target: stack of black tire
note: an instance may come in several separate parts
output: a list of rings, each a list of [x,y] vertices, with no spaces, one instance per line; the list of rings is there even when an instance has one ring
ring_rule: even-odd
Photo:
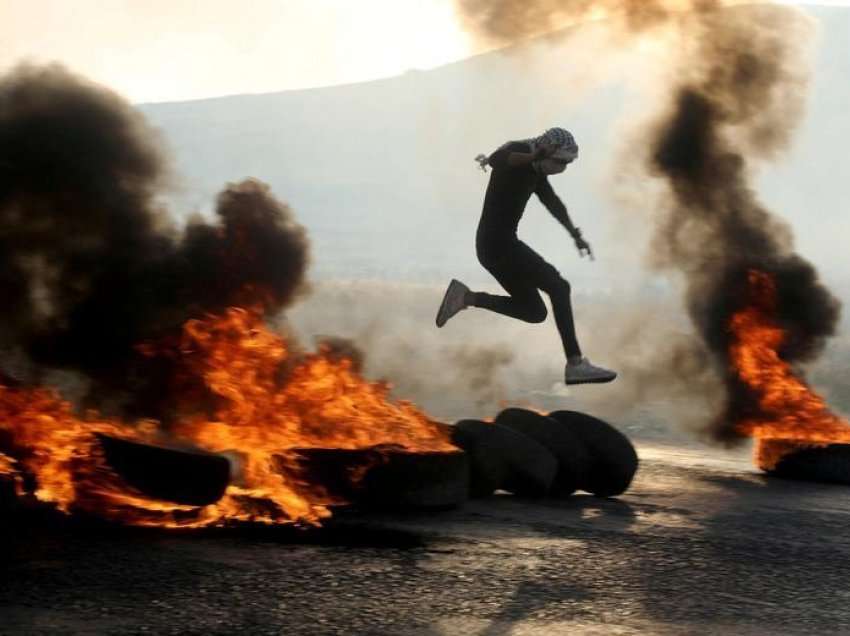
[[[355,507],[386,509],[439,509],[460,506],[470,497],[481,498],[502,490],[523,497],[567,497],[580,490],[601,497],[617,496],[627,490],[639,465],[636,453],[628,438],[606,422],[579,412],[557,411],[544,415],[524,409],[510,408],[500,413],[494,422],[463,420],[449,428],[454,444],[465,452],[411,452],[393,446],[358,449],[290,449],[300,458],[298,478],[322,485],[330,494]],[[131,488],[149,497],[194,506],[205,506],[218,500],[234,477],[231,458],[195,449],[164,447],[97,434],[106,462]],[[0,511],[15,507],[16,498],[13,481],[0,479]]]
[[[510,408],[500,413],[493,423],[474,420],[458,421],[453,430],[453,442],[468,454],[471,497],[487,497],[499,489],[524,497],[567,497],[580,490],[601,497],[617,496],[628,488],[638,467],[638,458],[632,443],[610,424],[584,413],[562,410],[545,415],[519,408]]]

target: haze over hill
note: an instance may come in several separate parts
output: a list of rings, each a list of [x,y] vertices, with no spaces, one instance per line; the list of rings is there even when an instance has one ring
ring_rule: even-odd
[[[653,57],[626,50],[601,64],[597,58],[607,34],[599,24],[588,24],[573,30],[569,39],[555,37],[438,68],[373,82],[309,90],[143,105],[144,113],[166,134],[181,180],[180,209],[209,207],[213,194],[226,182],[252,175],[270,183],[277,194],[291,203],[308,227],[316,247],[314,273],[323,276],[370,276],[436,282],[453,273],[485,280],[470,249],[487,178],[471,160],[479,152],[489,152],[505,140],[535,135],[552,124],[573,129],[581,147],[580,160],[552,181],[596,249],[599,260],[593,265],[578,261],[567,237],[534,200],[519,230],[573,278],[595,284],[617,280],[643,258],[643,235],[609,197],[612,162],[621,147],[620,132],[650,110],[630,79],[650,73]],[[792,222],[802,251],[836,281],[850,221],[845,220],[843,188],[850,179],[850,166],[842,159],[850,141],[850,37],[850,9],[811,7],[820,25],[808,115],[789,156],[763,174],[761,193],[770,207]]]
[[[290,317],[310,334],[330,333],[353,337],[368,350],[367,360],[373,373],[391,378],[401,396],[412,397],[438,415],[461,412],[474,402],[485,416],[500,402],[556,383],[562,364],[555,327],[527,325],[493,316],[478,321],[464,316],[441,333],[431,328],[442,285],[453,275],[477,286],[496,286],[474,256],[474,235],[487,178],[472,160],[480,152],[490,152],[507,139],[534,136],[553,124],[572,129],[581,148],[580,159],[552,182],[594,247],[597,261],[580,260],[568,236],[534,199],[520,226],[520,235],[560,269],[573,285],[580,337],[594,356],[628,374],[644,374],[649,351],[691,329],[670,286],[677,283],[643,268],[652,231],[646,218],[616,199],[617,166],[628,165],[627,133],[653,113],[652,79],[669,51],[610,46],[610,33],[603,23],[589,23],[568,32],[431,70],[355,85],[140,106],[150,120],[163,131],[180,178],[176,210],[207,210],[222,184],[249,176],[267,181],[309,230],[313,248],[312,277],[325,283]],[[799,252],[817,266],[826,282],[845,303],[850,299],[850,282],[845,265],[850,223],[845,210],[850,168],[845,156],[850,140],[850,9],[810,6],[818,32],[814,45],[808,109],[790,152],[775,165],[765,166],[758,180],[761,199],[794,227]],[[595,409],[633,409],[638,396],[622,382],[616,397],[584,391],[580,396]],[[816,376],[827,380],[847,356],[839,337]],[[694,408],[692,394],[667,385],[662,396]],[[842,406],[843,387],[831,384],[825,390]],[[333,281],[382,280],[345,285]]]

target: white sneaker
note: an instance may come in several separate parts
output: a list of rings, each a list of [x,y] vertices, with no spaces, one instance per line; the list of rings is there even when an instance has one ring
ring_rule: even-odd
[[[579,363],[571,364],[568,363],[565,370],[565,383],[569,385],[592,383],[605,383],[613,381],[617,376],[616,372],[601,367],[593,366],[586,357],[583,357]]]
[[[448,286],[436,318],[436,323],[437,327],[443,327],[447,321],[460,311],[467,308],[466,298],[469,288],[459,281],[453,279]]]

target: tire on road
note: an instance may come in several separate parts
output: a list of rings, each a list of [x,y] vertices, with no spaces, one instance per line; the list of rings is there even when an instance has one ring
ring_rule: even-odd
[[[322,486],[331,497],[362,508],[389,510],[441,509],[455,507],[464,503],[469,498],[469,469],[465,452],[411,452],[398,447],[375,446],[360,449],[307,448],[293,449],[299,478]],[[278,462],[278,468],[285,472],[285,462]]]
[[[225,457],[204,451],[169,448],[122,439],[103,434],[95,435],[104,452],[105,461],[126,483],[150,497],[186,505],[203,506],[214,503],[221,498],[230,482],[230,463]]]
[[[571,430],[584,444],[590,456],[591,464],[584,481],[578,485],[580,489],[600,497],[610,497],[619,495],[627,490],[638,468],[638,459],[636,451],[628,438],[608,423],[589,415],[574,411],[560,410],[549,413],[550,417]]]
[[[444,509],[460,506],[468,500],[470,491],[468,457],[465,452],[392,452],[384,456],[384,460],[378,463],[365,474],[361,499],[363,505],[372,508],[399,510],[424,509]]]
[[[476,420],[463,420],[455,424],[452,439],[455,444],[466,451],[469,456],[471,493],[473,497],[483,497],[491,495],[496,490],[504,490],[523,497],[542,497],[548,494],[558,469],[558,462],[552,453],[532,438],[500,425]]]
[[[782,457],[773,469],[767,471],[768,475],[788,479],[850,485],[850,444],[830,444],[826,446],[805,448],[788,453]]]
[[[0,476],[0,515],[4,516],[12,513],[18,506],[15,483],[11,477]]]
[[[556,497],[567,497],[574,493],[580,485],[586,483],[591,466],[591,456],[584,444],[572,430],[554,419],[529,410],[518,408],[510,408],[503,411],[497,416],[495,423],[530,437],[550,451],[557,460],[558,468],[549,495]]]

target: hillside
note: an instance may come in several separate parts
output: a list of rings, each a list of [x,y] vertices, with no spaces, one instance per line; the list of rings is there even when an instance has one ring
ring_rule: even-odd
[[[651,110],[623,81],[624,75],[641,71],[641,60],[625,54],[598,61],[605,31],[597,23],[576,28],[569,38],[558,37],[480,56],[429,71],[412,71],[398,77],[346,86],[140,106],[154,124],[162,130],[174,157],[181,188],[176,206],[181,210],[208,209],[215,192],[225,183],[251,175],[269,182],[280,197],[288,201],[310,230],[315,247],[314,275],[321,277],[375,277],[436,283],[453,274],[486,281],[472,254],[473,237],[486,179],[471,159],[479,152],[488,152],[507,139],[534,135],[552,124],[573,129],[581,147],[581,159],[553,182],[598,252],[599,260],[592,267],[574,258],[574,250],[562,232],[536,203],[531,204],[520,231],[582,287],[629,287],[644,255],[649,230],[629,221],[609,195],[613,155],[621,150],[620,134],[625,122],[642,119]],[[850,141],[850,9],[814,7],[808,11],[820,22],[809,111],[791,154],[759,181],[764,199],[795,226],[801,251],[823,268],[834,284],[844,284],[842,259],[850,223],[843,211],[850,166],[843,158]]]

